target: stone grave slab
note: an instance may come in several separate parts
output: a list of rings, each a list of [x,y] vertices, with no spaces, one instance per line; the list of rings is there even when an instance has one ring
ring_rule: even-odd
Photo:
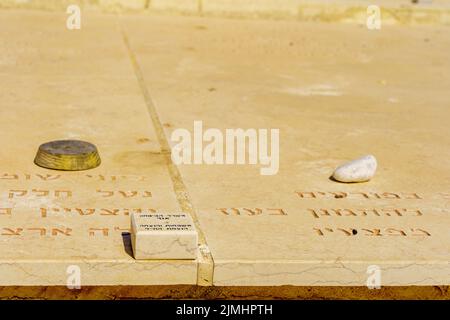
[[[196,259],[198,250],[198,235],[194,224],[190,215],[186,213],[178,213],[157,212],[153,213],[133,213],[131,216],[131,233],[134,258],[138,260],[167,259]]]
[[[381,271],[381,286],[444,286],[450,283],[449,249],[450,199],[450,147],[448,97],[450,63],[447,56],[450,44],[444,27],[385,27],[379,32],[371,32],[357,25],[315,24],[294,22],[252,21],[135,15],[84,15],[82,29],[75,32],[65,29],[66,14],[19,12],[1,12],[0,102],[0,167],[0,286],[65,286],[73,269],[81,272],[81,286],[140,286],[213,284],[217,286],[365,286],[372,271]],[[280,152],[276,175],[260,175],[264,165],[174,165],[170,163],[171,134],[180,127],[192,132],[197,121],[201,121],[203,129],[279,129]],[[195,260],[179,259],[137,260],[132,256],[130,215],[185,211],[191,216],[198,231],[201,256]],[[63,172],[39,168],[32,162],[40,144],[56,139],[80,139],[96,144],[103,164],[89,171]],[[329,179],[336,165],[369,153],[376,155],[379,166],[375,179],[363,184],[341,184]]]
[[[172,20],[163,16],[148,20],[142,17],[123,17],[122,22],[125,26],[151,96],[168,140],[174,131],[183,128],[194,133],[194,122],[201,121],[204,130],[214,128],[224,133],[226,129],[279,129],[280,140],[279,167],[277,175],[260,175],[261,165],[180,164],[179,169],[190,194],[214,261],[214,285],[229,285],[365,286],[372,270],[380,270],[382,286],[421,286],[448,285],[450,281],[449,249],[450,203],[450,132],[448,126],[449,110],[450,62],[447,57],[450,44],[445,27],[384,27],[377,33],[357,25],[315,24],[292,22],[245,21],[192,18]],[[344,162],[366,154],[375,154],[379,164],[378,173],[370,182],[358,184],[342,184],[329,179],[335,168]]]
[[[0,286],[65,286],[71,271],[80,271],[81,286],[106,285],[196,284],[197,264],[195,260],[135,260],[132,255],[130,233],[130,215],[134,213],[151,213],[159,210],[180,211],[166,166],[166,159],[162,153],[144,103],[114,18],[86,15],[80,32],[65,29],[66,14],[14,12],[1,13],[0,45],[5,51],[0,69],[0,124],[1,130],[0,171]],[[101,165],[93,170],[72,172],[50,170],[38,167],[32,162],[40,143],[59,139],[76,139],[88,141],[96,145],[102,160]]]

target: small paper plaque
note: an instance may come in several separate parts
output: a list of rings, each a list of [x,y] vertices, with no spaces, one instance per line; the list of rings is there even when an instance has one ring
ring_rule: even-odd
[[[198,236],[194,224],[190,215],[185,213],[164,213],[134,213],[131,217],[131,231],[133,252],[135,259],[141,260],[146,259],[196,259],[197,255],[197,248]]]

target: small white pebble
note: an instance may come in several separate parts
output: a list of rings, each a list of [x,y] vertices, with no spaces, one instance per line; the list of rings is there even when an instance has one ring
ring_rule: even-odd
[[[342,182],[362,182],[369,181],[375,174],[377,167],[377,162],[376,158],[372,155],[367,155],[362,157],[346,163],[338,167],[334,172],[332,177],[336,180]]]

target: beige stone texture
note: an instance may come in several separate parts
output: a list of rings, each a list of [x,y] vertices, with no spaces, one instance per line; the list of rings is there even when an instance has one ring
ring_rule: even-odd
[[[0,8],[17,9],[17,8],[32,9],[59,11],[65,11],[69,5],[77,5],[84,9],[95,11],[99,10],[112,12],[123,11],[140,11],[145,10],[150,0],[0,0]]]
[[[177,12],[186,13],[198,13],[201,8],[201,2],[198,0],[152,0],[149,7],[151,10],[160,11]]]
[[[9,10],[0,12],[0,84],[0,165],[0,297],[43,298],[222,297],[305,298],[447,298],[450,280],[449,247],[450,202],[449,61],[450,40],[447,26],[382,26],[382,30],[368,30],[364,25],[260,20],[241,20],[137,14],[107,15],[84,12],[81,30],[66,30],[66,14]],[[175,165],[170,162],[171,133],[178,128],[192,129],[195,120],[202,120],[205,128],[280,129],[280,169],[275,176],[260,176],[260,165]],[[192,216],[198,235],[199,255],[196,260],[134,260],[130,240],[130,213],[155,211],[184,212]],[[103,163],[93,170],[78,172],[58,172],[37,167],[32,161],[40,143],[65,138],[86,140],[97,145]],[[342,184],[328,179],[339,164],[363,154],[374,154],[378,161],[377,174],[370,182],[359,184]],[[81,268],[81,291],[66,289],[69,265]],[[367,290],[368,269],[374,265],[380,268],[382,290]]]
[[[80,266],[82,285],[143,284],[195,284],[197,268],[195,261],[137,261],[132,257],[129,234],[131,213],[137,211],[169,210],[180,211],[158,142],[115,21],[111,18],[85,17],[80,32],[66,29],[64,14],[2,13],[2,27],[0,33],[0,44],[3,54],[1,64],[0,120],[2,148],[0,154],[2,167],[0,193],[2,211],[0,243],[1,259],[0,285],[65,285],[67,280],[67,266],[74,265]],[[92,142],[98,147],[102,161],[101,167],[88,171],[72,172],[53,171],[37,167],[32,161],[39,145],[44,142],[58,139],[79,139]]]
[[[181,165],[180,172],[190,194],[214,261],[214,285],[365,285],[368,276],[367,268],[374,264],[381,268],[384,285],[437,285],[450,282],[448,234],[449,211],[448,189],[450,185],[448,153],[450,143],[447,121],[449,116],[447,107],[450,65],[446,54],[449,44],[446,27],[383,27],[380,32],[352,25],[336,25],[283,22],[209,20],[192,18],[173,21],[165,17],[146,22],[154,27],[141,29],[144,19],[132,17],[122,19],[130,38],[131,46],[135,52],[167,137],[177,128],[193,129],[194,120],[202,120],[205,128],[280,128],[280,172],[273,176],[260,176],[259,166]],[[349,159],[367,153],[375,154],[379,162],[377,176],[366,184],[340,184],[329,179],[335,167]]]

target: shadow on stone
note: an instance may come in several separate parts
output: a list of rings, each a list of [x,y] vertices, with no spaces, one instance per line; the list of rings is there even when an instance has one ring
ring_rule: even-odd
[[[329,180],[330,180],[337,183],[346,184],[355,184],[359,182],[345,182],[337,180],[331,175],[329,178]]]
[[[131,234],[128,232],[122,232],[122,237],[124,248],[126,253],[134,259],[132,248],[131,239]]]

